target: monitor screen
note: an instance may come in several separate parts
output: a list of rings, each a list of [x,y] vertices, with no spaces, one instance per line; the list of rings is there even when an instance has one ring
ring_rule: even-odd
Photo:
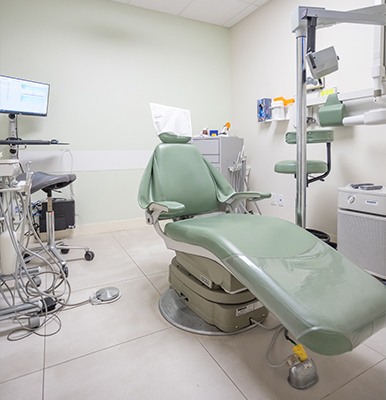
[[[30,115],[47,116],[49,92],[50,84],[43,83],[0,75],[0,113]]]

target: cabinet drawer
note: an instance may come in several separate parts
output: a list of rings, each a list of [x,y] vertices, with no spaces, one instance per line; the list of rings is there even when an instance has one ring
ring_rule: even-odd
[[[220,158],[218,154],[217,155],[215,154],[203,154],[203,155],[207,161],[208,161],[213,164],[214,163],[220,163]]]
[[[193,140],[194,144],[203,155],[210,154],[219,154],[219,142],[217,138],[213,138],[215,139],[205,139]]]

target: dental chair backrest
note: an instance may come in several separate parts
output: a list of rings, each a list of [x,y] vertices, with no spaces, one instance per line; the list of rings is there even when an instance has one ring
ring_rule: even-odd
[[[172,201],[181,203],[185,206],[184,210],[170,213],[163,213],[159,219],[167,219],[198,215],[218,211],[220,206],[217,196],[219,184],[227,196],[231,195],[234,191],[230,185],[202,156],[194,145],[189,143],[191,137],[183,137],[168,133],[161,133],[159,137],[163,143],[159,144],[154,151],[153,155],[144,173],[139,190],[139,205],[144,208],[153,202]]]

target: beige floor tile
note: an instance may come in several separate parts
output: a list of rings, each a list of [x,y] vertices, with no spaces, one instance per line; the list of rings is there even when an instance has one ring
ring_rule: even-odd
[[[67,245],[71,246],[83,246],[87,247],[97,255],[104,252],[108,252],[120,250],[122,248],[119,244],[114,238],[111,233],[99,233],[101,234],[87,235],[77,237],[73,237],[65,238],[59,241]],[[84,255],[85,251],[82,249],[71,249],[66,255],[62,255],[64,259],[69,261],[69,266],[70,263],[75,261],[84,260]],[[44,252],[39,245],[35,242],[31,242],[31,245],[28,247],[38,251],[41,255],[45,256]],[[40,263],[36,258],[32,258],[32,263]]]
[[[98,286],[100,285],[105,286],[112,283],[143,276],[143,274],[137,266],[124,250],[120,249],[115,249],[110,251],[102,251],[98,253],[92,261],[81,260],[68,263],[69,275],[68,277],[72,290],[78,290]]]
[[[46,339],[46,362],[48,366],[59,363],[127,341],[165,329],[169,326],[160,315],[158,309],[158,302],[159,294],[147,279],[143,277],[121,282],[114,285],[121,290],[122,296],[118,301],[110,304],[88,305],[62,312],[60,316],[62,326],[60,332]],[[80,301],[88,298],[92,291],[79,291],[74,294],[73,301]]]
[[[329,396],[324,399],[327,400],[386,400],[386,360],[384,360],[377,364],[365,372],[356,379],[351,381],[339,389]]]
[[[125,399],[148,400],[160,399],[175,400],[212,400],[216,399],[229,400],[246,400],[243,396],[193,336],[171,328],[165,331],[160,332],[50,368],[46,372],[46,388],[45,397],[50,400],[69,399]]]
[[[385,328],[378,332],[367,340],[366,340],[365,344],[373,349],[377,351],[386,357],[386,328]]]
[[[35,373],[24,376],[20,378],[9,381],[5,383],[0,384],[0,400],[42,400],[43,378],[43,371]]]
[[[135,262],[136,264],[145,275],[150,276],[150,275],[168,271],[171,261],[175,254],[175,253],[165,248],[165,244],[159,244],[157,245],[152,245],[147,247],[145,252],[144,249],[129,249],[128,251],[131,257]]]
[[[121,231],[113,232],[112,235],[122,247],[126,250],[135,248],[139,248],[146,249],[150,245],[163,244],[163,240],[155,231],[153,226],[146,226],[140,228],[132,229]]]
[[[160,294],[162,294],[167,290],[168,290],[170,286],[168,278],[169,274],[168,272],[163,272],[158,274],[150,275],[148,277],[149,281],[153,284]]]
[[[114,238],[113,233],[98,233],[100,234],[86,235],[78,236],[63,240],[67,243],[65,244],[73,245],[86,246],[90,248],[95,254],[99,254],[102,252],[107,251],[107,252],[120,249],[121,247],[118,242]],[[77,255],[83,256],[81,252],[80,253],[76,250],[74,250],[74,253],[77,252]],[[72,253],[70,251],[69,255]]]
[[[147,227],[128,231],[122,231],[114,233],[114,237],[123,247],[145,275],[149,275],[167,271],[171,261],[175,254],[173,251],[167,249],[162,239],[157,235],[152,227]]]
[[[33,334],[23,339],[15,341],[10,341],[6,338],[14,329],[19,327],[19,325],[8,320],[9,321],[1,321],[0,326],[0,382],[4,382],[36,371],[43,370],[44,364],[44,338]],[[16,332],[10,336],[14,338],[27,333],[25,332]]]

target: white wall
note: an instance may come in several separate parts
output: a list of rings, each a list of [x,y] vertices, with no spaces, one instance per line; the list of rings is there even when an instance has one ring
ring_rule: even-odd
[[[137,205],[137,188],[147,157],[158,141],[154,133],[148,104],[152,101],[187,108],[192,111],[194,132],[198,132],[205,124],[217,128],[230,118],[233,133],[245,138],[248,161],[252,168],[251,177],[252,189],[284,193],[285,208],[271,206],[269,201],[260,202],[263,213],[294,220],[295,181],[292,177],[273,173],[274,162],[295,157],[295,147],[284,143],[284,134],[290,127],[285,123],[258,124],[256,118],[256,100],[262,97],[295,96],[295,39],[291,31],[291,14],[300,3],[295,0],[272,0],[230,30],[211,25],[128,6],[107,0],[0,0],[0,73],[51,83],[49,114],[47,118],[19,117],[19,135],[25,139],[42,138],[56,138],[70,142],[70,146],[31,147],[21,153],[23,159],[32,159],[35,169],[56,171],[73,168],[78,177],[74,185],[78,225],[99,223],[142,217],[142,212]],[[309,226],[336,234],[336,195],[338,187],[353,181],[372,181],[386,184],[386,138],[384,126],[372,127],[336,128],[333,146],[333,170],[326,182],[313,184],[308,191],[307,221]],[[338,86],[341,91],[371,87],[372,26],[343,25],[318,31],[317,47],[334,45],[340,57],[340,70],[327,78],[327,86]],[[345,10],[373,5],[371,0],[352,0],[339,4],[331,0],[309,0],[306,5]],[[321,146],[309,147],[309,157],[323,159],[325,149]],[[7,116],[0,116],[0,137],[7,137]]]
[[[285,207],[272,206],[269,200],[260,203],[263,214],[279,216],[291,220],[295,220],[295,180],[292,176],[277,174],[273,171],[274,165],[277,161],[295,158],[295,146],[287,145],[284,140],[285,133],[293,128],[287,122],[273,123],[257,123],[256,112],[256,102],[258,98],[283,96],[287,98],[294,97],[296,92],[296,50],[295,35],[291,33],[291,15],[298,5],[318,6],[333,10],[349,10],[373,5],[372,0],[352,0],[343,2],[312,0],[300,3],[296,0],[271,0],[260,9],[231,29],[232,77],[232,107],[234,125],[241,136],[245,137],[248,162],[251,166],[251,187],[256,190],[269,191],[284,194]],[[307,226],[327,231],[334,237],[336,229],[337,188],[352,182],[361,182],[368,181],[386,185],[386,141],[385,126],[372,126],[368,127],[342,127],[335,129],[335,140],[332,147],[332,172],[324,183],[313,183],[307,191]],[[326,78],[326,87],[337,87],[342,92],[370,88],[372,84],[371,75],[373,43],[373,27],[369,26],[343,24],[338,26],[317,30],[317,50],[333,44],[340,58],[340,70]],[[308,146],[308,158],[324,160],[325,154],[324,145]]]
[[[58,139],[69,142],[70,146],[31,147],[20,153],[23,160],[33,160],[32,169],[49,171],[74,170],[78,178],[74,185],[78,225],[142,217],[143,213],[137,205],[137,189],[144,166],[151,151],[158,142],[152,123],[149,102],[155,102],[191,109],[194,132],[199,132],[204,124],[218,129],[229,119],[231,110],[230,91],[230,65],[229,30],[224,28],[125,5],[107,0],[0,0],[0,73],[50,83],[51,89],[48,118],[19,117],[19,136],[25,139]],[[0,115],[0,138],[8,137],[8,120],[6,115]]]

